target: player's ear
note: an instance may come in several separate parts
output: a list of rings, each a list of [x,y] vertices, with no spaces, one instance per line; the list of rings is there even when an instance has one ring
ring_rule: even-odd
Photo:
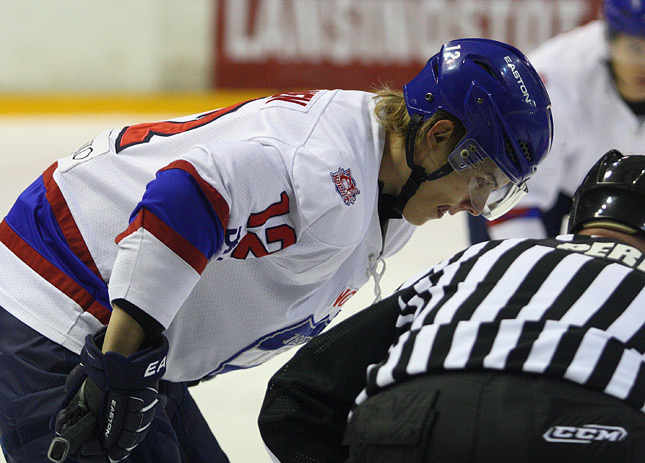
[[[453,122],[447,119],[442,119],[438,121],[431,127],[426,136],[426,140],[430,148],[434,148],[435,149],[440,147],[440,145],[448,143],[454,130],[455,126]]]
[[[415,162],[420,166],[423,162],[423,158],[429,155],[433,158],[439,160],[443,163],[452,149],[451,139],[455,129],[455,123],[446,119],[441,119],[434,123],[425,136],[425,141],[428,149],[423,150],[418,150],[415,153]]]

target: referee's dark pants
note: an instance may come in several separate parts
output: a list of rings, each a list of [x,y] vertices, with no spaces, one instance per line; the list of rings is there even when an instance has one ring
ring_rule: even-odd
[[[498,372],[446,372],[422,376],[391,387],[372,397],[356,408],[346,431],[344,443],[350,446],[349,463],[421,462],[428,463],[641,463],[645,461],[645,413],[618,399],[563,380],[554,380],[532,375],[517,375]]]

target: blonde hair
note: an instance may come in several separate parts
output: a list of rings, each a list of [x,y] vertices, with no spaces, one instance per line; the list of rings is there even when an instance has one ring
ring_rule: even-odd
[[[410,118],[405,102],[404,96],[401,91],[391,89],[388,85],[384,85],[379,88],[374,90],[375,96],[375,115],[378,121],[387,132],[398,136],[405,139]],[[461,121],[448,112],[439,110],[423,123],[417,133],[415,144],[419,144],[426,137],[428,132],[437,121],[444,119],[452,121],[455,125],[451,138],[455,145],[465,135],[466,131]]]

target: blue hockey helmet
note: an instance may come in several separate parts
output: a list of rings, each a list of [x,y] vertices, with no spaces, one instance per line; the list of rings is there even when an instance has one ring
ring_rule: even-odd
[[[603,6],[603,13],[608,26],[615,31],[632,35],[645,36],[645,0],[605,0]]]
[[[547,155],[551,146],[553,127],[550,98],[537,72],[522,52],[507,44],[489,39],[470,38],[455,40],[444,44],[439,53],[432,57],[420,73],[403,88],[408,111],[411,117],[427,119],[439,110],[444,110],[459,119],[466,129],[466,134],[449,157],[451,168],[459,173],[478,165],[487,159],[493,162],[508,180],[506,188],[499,191],[489,191],[481,212],[489,220],[498,217],[513,207],[527,191],[526,182],[536,170],[538,165]]]

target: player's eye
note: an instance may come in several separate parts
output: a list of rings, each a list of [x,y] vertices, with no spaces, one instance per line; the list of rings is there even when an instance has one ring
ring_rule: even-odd
[[[484,176],[478,175],[476,178],[477,184],[479,188],[485,188],[491,190],[493,190],[497,188],[497,183],[496,179],[492,176],[487,176],[489,175]]]
[[[498,183],[495,177],[491,175],[487,175],[485,178],[485,181],[488,187],[492,189],[490,190],[494,190],[498,188]]]

